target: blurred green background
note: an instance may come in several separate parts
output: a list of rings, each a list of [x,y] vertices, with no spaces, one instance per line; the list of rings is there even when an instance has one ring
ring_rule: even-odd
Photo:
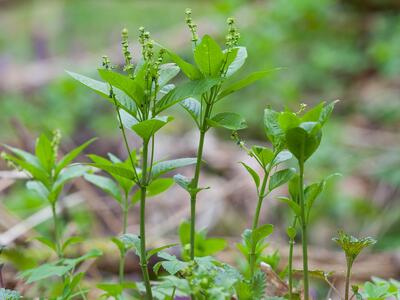
[[[121,28],[129,28],[131,40],[135,41],[137,28],[144,25],[157,41],[188,57],[190,50],[190,36],[185,27],[185,8],[190,7],[201,32],[210,29],[222,45],[226,30],[225,19],[234,16],[242,36],[240,43],[248,48],[249,57],[243,73],[267,68],[284,67],[282,71],[238,93],[225,103],[229,110],[241,112],[249,122],[249,129],[242,134],[248,140],[265,140],[262,125],[262,112],[267,104],[278,110],[286,106],[296,108],[301,103],[313,104],[322,100],[341,100],[326,131],[321,149],[310,162],[309,179],[317,179],[333,172],[341,172],[343,177],[330,183],[313,216],[315,225],[314,243],[324,242],[327,247],[333,247],[329,236],[319,237],[322,225],[332,231],[341,227],[353,233],[371,234],[379,240],[376,248],[392,250],[400,247],[400,48],[400,6],[398,0],[281,0],[259,1],[231,0],[207,1],[124,1],[86,0],[44,1],[2,0],[0,6],[0,142],[12,144],[22,144],[30,148],[32,141],[23,140],[27,132],[32,136],[59,128],[69,143],[79,143],[93,136],[99,136],[104,143],[116,144],[119,140],[112,109],[107,103],[66,76],[64,69],[95,76],[103,54],[109,54],[114,64],[122,60],[119,50]],[[27,216],[43,205],[35,196],[15,186],[1,199],[12,212],[21,217]],[[83,230],[90,230],[87,225],[90,219],[76,213],[75,217]],[[173,131],[174,135],[191,129],[191,123],[181,123]],[[231,144],[227,132],[218,133]],[[278,215],[286,216],[281,210]]]

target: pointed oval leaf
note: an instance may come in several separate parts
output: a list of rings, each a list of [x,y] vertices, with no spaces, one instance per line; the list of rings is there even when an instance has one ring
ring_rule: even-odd
[[[222,67],[223,61],[224,56],[220,47],[217,42],[214,41],[209,35],[205,35],[200,42],[196,47],[194,51],[194,58],[197,66],[204,75],[210,77],[219,75]]]
[[[182,158],[178,159],[170,160],[158,162],[153,165],[151,173],[152,175],[153,180],[161,175],[181,167],[192,165],[196,163],[197,159],[198,158]]]
[[[84,174],[84,178],[88,181],[95,185],[113,197],[117,202],[121,203],[122,201],[122,197],[121,192],[117,185],[114,181],[109,178],[106,177],[93,174]]]
[[[226,77],[230,77],[231,76],[235,73],[242,67],[246,60],[248,55],[247,54],[247,49],[244,47],[235,47],[231,53],[225,52],[227,53],[224,53],[227,58],[227,63],[228,67],[226,73]],[[234,56],[233,60],[231,60],[230,56]]]
[[[287,168],[289,169],[284,169],[277,172],[272,175],[269,182],[269,190],[271,191],[280,186],[284,184],[290,180],[294,175],[296,171],[294,168]]]
[[[296,128],[289,129],[286,133],[286,140],[289,151],[296,157],[299,161],[304,162],[316,151],[320,143],[321,139],[321,132],[317,131],[314,135],[307,132],[304,128],[300,127],[294,127]]]
[[[260,178],[256,171],[246,164],[244,162],[240,162],[240,164],[242,164],[251,176],[253,179],[258,190],[260,183]]]
[[[165,116],[161,117],[157,117],[140,122],[137,123],[130,128],[139,135],[143,140],[148,141],[154,134],[168,123],[173,120],[173,117],[169,116]]]
[[[247,124],[244,118],[238,114],[229,112],[225,112],[227,113],[220,113],[216,115],[210,119],[207,120],[207,123],[212,127],[221,127],[230,130],[234,130],[234,131],[243,129],[247,127]]]

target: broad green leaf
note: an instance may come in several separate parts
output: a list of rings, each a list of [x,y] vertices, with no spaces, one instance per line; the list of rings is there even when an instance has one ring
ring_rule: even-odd
[[[160,66],[159,73],[159,77],[158,82],[159,86],[163,87],[179,73],[180,69],[176,64],[172,63],[166,63],[168,64],[163,64]]]
[[[314,133],[310,133],[302,127],[294,127],[296,128],[289,129],[286,133],[286,138],[287,146],[290,152],[301,162],[305,162],[317,149],[320,143],[321,139],[321,133],[322,132],[318,131]]]
[[[264,110],[264,126],[267,137],[274,147],[275,148],[281,148],[282,144],[284,144],[285,133],[284,132],[279,125],[278,119],[280,114],[277,112],[271,109],[268,108]]]
[[[146,190],[146,195],[149,199],[149,197],[153,197],[162,193],[170,188],[174,183],[174,182],[173,178],[156,178],[155,180],[151,181]],[[139,188],[132,199],[132,202],[135,203],[140,200],[141,195],[141,191]]]
[[[28,181],[26,184],[27,189],[35,191],[41,198],[47,201],[48,199],[49,201],[49,192],[47,188],[39,181],[31,180],[32,181]]]
[[[70,76],[84,85],[96,92],[100,95],[105,98],[114,105],[114,99],[110,97],[110,85],[107,83],[92,79],[83,75],[72,72],[66,71]],[[134,114],[137,110],[135,102],[123,91],[113,86],[113,91],[116,100],[118,104],[126,110]]]
[[[299,205],[297,203],[290,199],[286,197],[278,197],[279,200],[287,204],[292,210],[298,218],[301,218],[301,209]]]
[[[299,126],[300,122],[301,124],[301,119],[294,113],[293,112],[285,111],[286,112],[281,112],[279,115],[278,120],[280,128],[282,128],[283,131],[286,131],[292,128]]]
[[[137,255],[140,256],[141,240],[140,240],[139,236],[132,234],[124,234],[119,237],[120,242],[121,241],[122,241],[125,247],[125,251],[126,250],[134,249]]]
[[[243,162],[240,162],[245,168],[252,177],[254,181],[257,188],[258,190],[260,183],[260,178],[256,171],[249,166]]]
[[[231,53],[226,52],[225,55],[228,58],[227,62],[228,66],[226,73],[226,77],[230,77],[231,76],[235,73],[242,67],[246,60],[247,56],[247,51],[245,47],[235,47]],[[232,62],[230,56],[231,56],[235,57],[234,58]]]
[[[190,243],[190,223],[186,221],[183,221],[180,225],[178,230],[180,241],[183,248],[186,244]]]
[[[227,247],[227,241],[223,239],[219,238],[208,238],[210,239],[206,239],[204,243],[204,247],[199,248],[203,250],[200,256],[208,256],[213,255],[223,250]]]
[[[269,190],[271,191],[280,186],[284,184],[290,180],[294,175],[296,171],[294,168],[287,168],[289,169],[284,169],[277,172],[272,175],[269,182]]]
[[[152,249],[148,251],[147,252],[147,259],[149,259],[156,254],[165,249],[166,249],[179,245],[176,243],[172,244],[165,245],[157,248]]]
[[[39,236],[41,237],[35,237],[35,240],[39,241],[39,242],[48,247],[55,252],[57,251],[56,248],[57,248],[55,243],[51,240],[43,236]]]
[[[192,180],[191,179],[184,176],[180,174],[175,174],[173,178],[176,183],[184,189],[190,193],[191,192],[191,188],[190,185]]]
[[[93,142],[98,138],[93,138],[79,146],[72,150],[63,157],[58,163],[56,167],[55,172],[56,176],[60,173],[63,168],[64,168],[69,164],[85,149]]]
[[[329,118],[333,110],[335,105],[339,102],[339,100],[335,100],[324,106],[321,112],[318,122],[323,126]]]
[[[168,123],[173,120],[173,118],[169,116],[165,116],[161,117],[157,116],[157,117],[140,122],[136,123],[135,125],[131,126],[131,129],[135,132],[145,141],[149,141],[150,138],[160,129]]]
[[[218,100],[219,100],[239,90],[244,88],[253,83],[269,75],[279,69],[274,69],[272,70],[255,72],[229,86],[221,92],[218,96]]]
[[[188,263],[178,260],[176,257],[165,252],[159,252],[157,256],[166,260],[161,263],[163,267],[170,275],[174,275],[178,272],[184,269],[188,266]]]
[[[280,151],[273,160],[272,164],[275,166],[279,165],[279,164],[288,160],[292,158],[292,154],[288,151],[286,150],[282,150],[284,151]]]
[[[19,158],[23,160],[37,168],[42,169],[42,167],[37,157],[30,153],[20,149],[4,144],[3,145],[3,146],[12,152]]]
[[[138,123],[138,120],[133,116],[129,113],[122,109],[119,110],[119,111],[121,119],[122,125],[126,128],[130,130],[132,129],[130,128]]]
[[[238,114],[234,113],[226,112],[224,113],[220,113],[209,119],[207,121],[208,124],[213,127],[221,127],[226,129],[235,131],[238,130],[246,128],[247,126],[245,119]]]
[[[7,154],[7,158],[27,172],[31,175],[32,179],[40,181],[47,187],[51,186],[50,185],[49,177],[47,173],[43,168],[39,167],[36,166],[24,160],[18,158],[12,155]]]
[[[270,224],[264,224],[259,227],[252,232],[252,240],[253,246],[257,245],[259,241],[263,240],[264,239],[272,233],[274,229],[274,226]]]
[[[95,286],[108,294],[107,295],[107,296],[111,296],[117,299],[121,299],[119,298],[125,289],[137,289],[137,287],[136,283],[132,282],[125,282],[123,283],[100,283]]]
[[[199,119],[198,121],[201,111],[201,105],[199,101],[194,98],[190,98],[192,97],[185,99],[184,100],[180,102],[180,105],[188,112],[195,122],[196,122],[197,126],[199,126]]]
[[[256,156],[261,163],[264,168],[274,159],[274,154],[272,150],[268,148],[260,146],[254,146],[250,149],[252,149],[252,153]]]
[[[301,122],[319,122],[319,121],[325,102],[322,102],[320,103],[311,109],[306,112],[301,118]]]
[[[198,67],[203,74],[204,75],[210,77],[215,76],[219,76],[223,62],[224,56],[220,47],[209,35],[205,35],[202,39],[200,43],[198,44],[194,50],[194,59]]]
[[[291,198],[296,202],[298,202],[300,191],[299,192],[300,184],[300,178],[298,174],[295,174],[289,181],[288,186],[288,190]]]
[[[185,75],[191,80],[196,80],[201,78],[202,76],[201,72],[193,65],[185,61],[172,51],[163,47],[166,50],[171,59],[177,64]]]
[[[58,265],[55,263],[46,263],[48,264],[43,264],[40,266],[36,268],[27,270],[19,274],[18,278],[22,278],[26,280],[26,284],[30,284],[50,277],[56,276],[60,277],[64,275],[72,269],[74,267],[67,265]]]
[[[0,299],[9,300],[18,300],[22,298],[20,294],[16,291],[8,289],[2,288],[0,288]]]
[[[82,243],[84,240],[84,238],[79,236],[72,236],[68,238],[67,238],[63,244],[62,246],[62,250],[63,252],[70,246],[78,243]]]
[[[132,180],[135,179],[135,175],[133,171],[132,170],[125,167],[119,166],[115,166],[110,163],[111,164],[97,163],[92,163],[88,165],[90,165],[97,168],[107,172],[108,173],[122,177],[128,179]],[[92,160],[92,156],[90,156],[91,158]]]
[[[122,201],[122,196],[120,190],[115,182],[109,178],[106,177],[93,174],[84,174],[84,178],[104,191],[112,196],[117,202],[121,203]]]
[[[198,96],[210,90],[214,86],[220,82],[220,79],[212,78],[205,78],[196,80],[186,82],[175,88],[169,92],[158,101],[156,105],[156,115],[168,108],[181,101],[190,97]]]
[[[101,78],[113,86],[121,90],[128,95],[131,99],[135,101],[137,107],[140,108],[141,104],[144,100],[144,91],[142,87],[129,77],[109,70],[103,69],[99,69],[98,71]]]
[[[88,166],[76,165],[71,165],[68,167],[63,169],[63,170],[59,175],[56,181],[53,186],[53,190],[60,188],[69,181],[75,178],[79,177],[83,175],[89,170]]]
[[[174,170],[178,168],[188,166],[196,163],[197,159],[195,158],[182,158],[178,159],[170,160],[158,162],[153,165],[151,173],[152,175],[152,179],[154,179],[160,176],[161,175]]]
[[[41,134],[37,140],[36,141],[35,153],[37,158],[38,158],[43,168],[49,172],[53,168],[55,161],[55,157],[56,153],[54,153],[54,149],[51,144],[51,142],[47,137],[45,134]]]

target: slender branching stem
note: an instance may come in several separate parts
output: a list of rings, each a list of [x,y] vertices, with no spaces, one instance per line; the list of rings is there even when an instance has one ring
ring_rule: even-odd
[[[148,269],[147,257],[146,248],[146,241],[145,218],[145,210],[146,198],[148,179],[147,177],[152,175],[148,174],[147,173],[148,166],[147,165],[149,145],[149,141],[144,141],[143,144],[142,169],[142,179],[140,185],[141,194],[140,201],[140,239],[141,243],[140,244],[141,248],[140,249],[140,261],[144,283],[146,288],[146,300],[153,300]]]
[[[304,296],[304,300],[309,300],[309,285],[308,262],[308,245],[307,226],[307,222],[305,213],[304,190],[304,160],[300,158],[299,163],[299,173],[300,171],[299,180],[299,200],[301,208],[301,215],[302,235],[302,239],[303,261],[303,266]]]

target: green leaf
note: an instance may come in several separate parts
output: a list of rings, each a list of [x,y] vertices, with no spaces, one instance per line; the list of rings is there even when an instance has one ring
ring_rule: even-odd
[[[47,137],[45,134],[41,134],[37,140],[36,141],[35,153],[37,158],[38,158],[42,167],[49,172],[53,167],[55,162],[55,157],[56,153],[54,153],[54,149],[51,144],[51,142]]]
[[[90,165],[97,168],[107,172],[111,174],[115,175],[131,180],[135,179],[135,175],[133,171],[132,170],[125,167],[119,166],[115,166],[111,164],[92,163],[88,165]],[[93,156],[91,155],[90,157],[92,158]]]
[[[301,211],[300,207],[297,203],[290,199],[286,197],[278,197],[279,200],[285,203],[290,207],[297,217],[301,218]]]
[[[48,247],[55,252],[57,251],[56,248],[56,247],[55,243],[51,240],[45,237],[41,236],[42,237],[35,237],[36,240]]]
[[[272,164],[275,166],[279,165],[279,164],[288,160],[292,158],[292,154],[288,151],[286,150],[282,150],[284,151],[279,152],[273,160]]]
[[[155,118],[136,123],[135,125],[131,126],[131,129],[139,135],[144,141],[148,141],[156,132],[168,123],[172,121],[174,119],[173,118],[169,116],[165,116],[161,117],[157,116]]]
[[[176,243],[173,244],[170,244],[166,245],[156,248],[152,249],[148,251],[147,252],[147,258],[148,260],[153,256],[163,250],[166,249],[179,245]]]
[[[36,166],[24,160],[22,160],[12,155],[7,154],[7,159],[8,159],[14,163],[19,166],[30,174],[32,178],[41,182],[47,187],[49,187],[50,183],[49,181],[49,177],[47,173],[43,168],[39,167]]]
[[[252,153],[258,158],[264,168],[274,159],[274,152],[270,149],[265,147],[259,146],[254,146],[250,149],[252,149]]]
[[[9,300],[17,300],[22,298],[18,292],[13,290],[2,288],[0,288],[0,299]]]
[[[185,99],[184,100],[180,102],[180,105],[188,112],[195,122],[196,122],[197,126],[199,126],[199,121],[198,121],[201,111],[201,105],[199,101],[194,98],[190,98],[192,97]]]
[[[172,63],[168,63],[166,64],[162,64],[159,69],[159,76],[158,83],[160,87],[163,87],[179,73],[180,69],[176,64]]]
[[[122,196],[120,190],[115,182],[109,178],[106,177],[93,174],[84,174],[84,178],[104,191],[112,196],[117,202],[121,203],[122,201]]]
[[[242,67],[245,62],[247,58],[247,49],[244,47],[235,47],[232,52],[228,52],[224,53],[227,58],[228,58],[227,63],[228,67],[226,73],[226,77],[230,77],[231,76],[235,73]],[[233,60],[232,61],[231,56],[234,56]]]
[[[186,82],[170,91],[164,96],[156,103],[156,114],[158,114],[166,109],[183,100],[192,97],[198,96],[208,91],[214,86],[220,82],[220,79],[216,78],[205,78],[196,80]]]
[[[298,174],[295,174],[291,179],[288,184],[288,190],[290,195],[293,201],[294,200],[297,204],[300,191],[299,192],[300,185],[300,178]]]
[[[144,91],[142,87],[129,77],[109,70],[103,69],[99,69],[98,72],[102,79],[106,81],[113,86],[121,90],[128,95],[131,99],[135,101],[137,107],[140,108],[142,103],[144,99]]]
[[[35,191],[41,198],[47,201],[49,196],[49,192],[47,188],[39,181],[38,181],[30,180],[32,181],[28,181],[26,184],[27,189]]]
[[[234,83],[222,91],[218,96],[218,100],[219,100],[239,90],[244,88],[253,83],[263,78],[279,69],[274,69],[272,70],[255,72],[240,80]]]
[[[196,80],[201,78],[202,76],[200,71],[193,65],[185,61],[172,51],[161,46],[161,47],[165,49],[170,57],[180,68],[185,75],[191,80]]]
[[[53,191],[63,186],[64,184],[73,179],[79,177],[83,175],[88,171],[88,167],[87,166],[77,165],[72,165],[62,170],[56,181],[53,186]]]
[[[111,296],[117,299],[121,299],[119,298],[125,289],[137,289],[137,287],[136,283],[132,282],[125,282],[123,283],[101,283],[96,285],[96,287],[102,290],[107,293],[107,296]]]
[[[268,108],[264,110],[264,126],[267,137],[274,147],[275,148],[280,148],[284,142],[285,134],[284,132],[279,125],[278,119],[280,114],[277,112],[271,109]]]
[[[219,75],[221,70],[222,65],[224,56],[220,47],[209,35],[205,35],[202,39],[200,43],[198,44],[194,50],[194,59],[198,67],[203,74],[210,77]]]
[[[214,254],[223,250],[227,247],[227,241],[223,239],[219,238],[209,238],[204,241],[204,246],[200,248],[204,249],[203,250],[200,256],[207,256],[214,255]]]
[[[55,172],[56,176],[60,173],[63,168],[64,168],[69,164],[85,149],[93,142],[98,138],[93,138],[79,146],[72,150],[63,157],[58,163],[56,167]]]
[[[173,178],[157,178],[151,182],[148,186],[146,190],[146,194],[148,198],[153,197],[162,193],[170,188],[174,183],[174,182]],[[141,195],[141,191],[139,188],[135,194],[132,199],[132,202],[135,203],[140,200]]]
[[[209,119],[207,121],[208,124],[213,127],[220,127],[235,131],[238,130],[246,128],[247,126],[245,119],[238,114],[229,112],[224,112],[226,113],[220,113]]]
[[[119,239],[124,245],[125,246],[125,250],[135,249],[136,254],[139,256],[140,256],[141,241],[139,237],[139,236],[132,234],[124,234],[120,236]]]
[[[260,178],[256,171],[249,166],[243,162],[240,162],[245,168],[252,177],[254,181],[257,188],[258,190],[260,183]]]
[[[274,226],[270,224],[264,224],[259,227],[252,232],[252,241],[253,245],[257,245],[259,241],[263,240],[264,239],[272,233],[274,229]]]
[[[323,126],[329,118],[337,102],[338,104],[339,100],[336,100],[329,103],[329,104],[324,106],[321,112],[318,122]]]
[[[287,168],[289,169],[284,169],[277,172],[272,175],[269,182],[269,190],[271,191],[280,186],[284,184],[290,180],[294,175],[296,171],[294,168]]]
[[[325,103],[326,102],[322,102],[320,103],[311,109],[306,112],[301,118],[301,122],[319,122],[320,116]]]
[[[73,266],[67,265],[58,265],[55,263],[48,263],[40,266],[36,268],[27,270],[19,274],[18,278],[23,278],[26,280],[26,284],[28,284],[42,280],[51,277],[56,276],[60,277],[64,275],[68,272],[73,268]]]
[[[301,124],[301,120],[295,113],[287,111],[286,111],[280,113],[278,118],[279,126],[284,130],[282,131],[286,131],[292,128],[299,126],[300,122]]]
[[[180,241],[183,248],[185,245],[190,243],[190,223],[186,221],[183,221],[180,225],[178,230]]]
[[[68,238],[67,238],[63,244],[62,249],[63,252],[70,246],[75,244],[80,243],[84,241],[84,238],[79,236],[72,236]]]
[[[175,174],[173,178],[176,183],[184,189],[190,193],[191,192],[191,188],[190,185],[192,180],[191,179],[180,174]]]
[[[151,173],[152,175],[152,179],[154,179],[160,176],[161,175],[174,170],[178,168],[187,166],[195,164],[197,160],[197,158],[182,158],[178,159],[170,160],[158,162],[153,165]]]
[[[161,264],[166,271],[171,275],[175,275],[178,272],[184,269],[188,266],[188,263],[178,260],[176,257],[165,252],[159,252],[157,256],[166,260],[161,263]]]
[[[286,132],[286,136],[287,146],[290,152],[301,162],[305,162],[317,149],[320,143],[321,139],[321,133],[319,129],[316,133],[311,130],[309,133],[306,129],[300,127],[297,127],[290,129]],[[300,125],[306,124],[305,122]]]
[[[114,105],[114,99],[110,97],[110,84],[103,82],[72,72],[66,71],[70,76],[79,82],[96,92],[100,95],[105,98]],[[137,108],[135,103],[126,93],[115,87],[113,87],[113,91],[116,100],[118,104],[126,110],[132,113],[136,112]]]

